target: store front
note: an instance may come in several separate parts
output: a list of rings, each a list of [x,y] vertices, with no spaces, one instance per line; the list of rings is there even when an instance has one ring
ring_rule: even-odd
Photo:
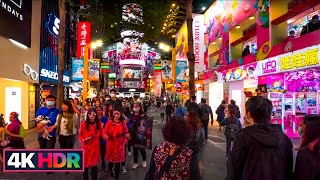
[[[229,104],[230,100],[234,100],[239,107],[240,109],[241,117],[241,121],[242,121],[245,115],[245,103],[247,99],[255,93],[255,87],[256,87],[258,83],[258,78],[257,63],[254,63],[242,66],[241,66],[237,68],[227,70],[222,72],[219,78],[219,82],[224,84],[223,85],[223,93],[224,97],[223,99],[227,101]]]
[[[271,123],[276,124],[281,124],[284,131],[290,138],[299,137],[298,129],[305,115],[312,114],[320,114],[320,57],[320,47],[319,45],[313,46],[289,53],[278,56],[259,62],[259,66],[261,69],[261,75],[258,80],[259,86],[267,89],[268,98],[271,100],[273,105]]]

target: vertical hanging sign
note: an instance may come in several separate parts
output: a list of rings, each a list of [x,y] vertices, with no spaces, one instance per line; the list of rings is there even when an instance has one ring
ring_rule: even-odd
[[[84,56],[85,46],[89,44],[91,39],[91,23],[89,22],[79,22],[78,25],[78,31],[77,48],[77,58],[85,57]],[[90,57],[90,50],[88,53],[88,57]]]

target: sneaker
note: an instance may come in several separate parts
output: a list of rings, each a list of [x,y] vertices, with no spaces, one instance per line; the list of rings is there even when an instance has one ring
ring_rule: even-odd
[[[142,166],[144,168],[148,167],[147,166],[147,165],[146,161],[143,161]]]
[[[132,154],[129,150],[128,155],[129,156],[133,155]]]
[[[127,173],[127,171],[125,167],[122,167],[122,171],[123,173]]]
[[[137,169],[138,165],[138,164],[135,163],[132,167],[132,169]]]

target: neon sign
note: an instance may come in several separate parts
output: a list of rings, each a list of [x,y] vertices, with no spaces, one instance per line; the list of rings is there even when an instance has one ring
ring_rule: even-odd
[[[46,28],[50,34],[57,38],[59,33],[59,31],[60,19],[54,14],[52,13],[48,15],[48,20],[45,25]]]
[[[310,47],[312,48],[307,48],[303,50],[296,52],[280,58],[280,71],[285,71],[310,67],[314,66],[319,65],[319,47]]]

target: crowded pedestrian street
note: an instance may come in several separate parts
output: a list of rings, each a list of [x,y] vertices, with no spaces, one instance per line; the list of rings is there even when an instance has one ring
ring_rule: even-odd
[[[0,180],[197,180],[320,180],[320,0],[21,0],[0,0]]]

